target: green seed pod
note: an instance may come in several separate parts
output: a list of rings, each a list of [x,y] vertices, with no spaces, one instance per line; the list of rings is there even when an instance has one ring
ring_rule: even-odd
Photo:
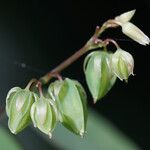
[[[116,80],[116,76],[113,73],[111,69],[110,63],[111,57],[112,54],[111,54],[107,52],[101,51],[96,51],[91,53],[85,58],[84,65],[84,71],[86,79],[87,84],[92,95],[95,104],[99,99],[103,98],[112,87],[114,84]]]
[[[33,105],[34,100],[34,96],[33,92],[30,91],[26,89],[22,89],[18,87],[14,87],[16,88],[13,88],[8,92],[6,100],[6,112],[9,118],[8,123],[9,128],[12,133],[15,134],[16,134],[25,128],[30,122],[31,121],[30,116],[30,110],[32,103]]]
[[[65,127],[74,133],[81,136],[81,138],[84,134],[86,129],[87,117],[87,109],[86,94],[83,88],[79,82],[67,78],[63,81],[57,81],[53,83],[49,86],[49,90],[48,90],[51,95],[54,95],[55,99],[56,99],[55,102],[57,106],[58,112],[59,110],[60,115],[59,119]]]
[[[134,65],[134,60],[131,54],[121,49],[118,49],[112,56],[112,69],[115,75],[121,80],[126,80],[126,82],[128,78],[131,74],[134,75],[133,73]]]
[[[34,125],[34,127],[38,127],[39,130],[46,134],[51,138],[52,134],[51,133],[53,130],[56,124],[56,116],[55,111],[51,103],[50,104],[50,100],[45,98],[43,96],[41,97],[32,105],[30,113],[32,121]]]

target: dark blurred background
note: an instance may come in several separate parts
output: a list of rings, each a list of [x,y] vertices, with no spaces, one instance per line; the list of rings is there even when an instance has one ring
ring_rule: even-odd
[[[74,0],[46,1],[32,0],[28,1],[20,0],[8,0],[0,2],[0,79],[0,100],[1,110],[5,105],[5,98],[8,91],[11,87],[18,86],[24,87],[32,77],[38,78],[45,73],[53,68],[66,58],[72,54],[78,49],[82,47],[84,43],[88,40],[93,33],[97,25],[101,25],[106,20],[129,10],[136,9],[136,13],[132,20],[132,22],[145,32],[149,36],[150,31],[149,27],[150,9],[150,1],[148,0],[137,1],[125,0],[124,1],[118,0],[114,1],[108,0]],[[122,49],[129,51],[134,56],[135,62],[135,68],[134,73],[137,74],[133,77],[130,77],[128,83],[124,83],[118,80],[116,84],[104,99],[93,106],[91,97],[88,93],[89,106],[97,111],[101,115],[110,121],[128,137],[143,149],[150,149],[149,144],[149,83],[149,70],[150,46],[144,47],[133,41],[128,41],[128,38],[121,33],[121,28],[110,30],[104,34],[104,37],[110,37],[116,39]],[[88,90],[85,82],[82,65],[85,55],[81,59],[73,64],[64,71],[62,75],[79,80],[84,86],[87,92]],[[24,145],[24,149],[31,149],[26,145],[30,142],[28,135],[35,137],[33,132],[27,129],[23,139],[18,136],[19,141]],[[41,139],[37,137],[38,138],[32,138],[34,143],[36,140],[37,149],[48,149],[49,145],[40,143]],[[59,148],[53,145],[50,149]]]

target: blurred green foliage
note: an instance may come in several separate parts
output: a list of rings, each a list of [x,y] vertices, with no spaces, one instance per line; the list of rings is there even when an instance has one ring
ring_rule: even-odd
[[[140,148],[129,138],[125,135],[119,130],[109,121],[99,114],[98,114],[94,111],[90,109],[87,127],[87,133],[84,138],[80,138],[80,137],[75,135],[69,131],[60,124],[58,124],[54,132],[53,131],[53,135],[52,139],[49,139],[47,135],[44,134],[32,126],[29,126],[31,127],[26,129],[21,133],[16,136],[11,135],[8,131],[1,126],[0,127],[0,150],[21,150],[23,149],[19,146],[21,145],[26,149],[47,150],[51,149],[52,150],[140,150]],[[7,122],[6,115],[4,115],[1,119],[1,123],[6,126]],[[21,143],[18,144],[16,139],[14,138],[16,137]]]
[[[73,134],[66,129],[60,124],[58,125],[53,134],[53,136],[51,140],[46,136],[37,130],[34,130],[48,142],[52,144],[56,145],[59,147],[61,147],[61,150],[140,150],[140,148],[126,136],[115,127],[111,122],[107,120],[99,114],[91,110],[90,109],[89,116],[87,127],[87,133],[83,139]]]
[[[8,133],[8,131],[1,126],[0,127],[0,150],[22,150],[21,146],[19,144],[15,138]]]

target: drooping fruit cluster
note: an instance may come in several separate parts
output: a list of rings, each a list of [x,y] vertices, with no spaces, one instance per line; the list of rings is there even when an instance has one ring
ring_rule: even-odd
[[[12,88],[8,93],[6,99],[6,112],[9,119],[8,124],[9,128],[12,133],[16,134],[21,131],[32,122],[34,126],[38,128],[42,132],[52,137],[52,132],[56,126],[57,122],[61,122],[67,129],[74,133],[83,137],[86,130],[87,119],[88,115],[87,110],[87,99],[86,94],[82,86],[78,81],[67,78],[63,79],[65,80],[60,79],[50,83],[45,95],[44,96],[40,87],[38,92],[33,91],[35,90],[30,91],[30,86],[28,86],[24,89],[17,87]],[[121,26],[123,33],[132,39],[140,44],[145,45],[150,44],[150,39],[136,26],[132,23],[130,21],[134,14],[136,10],[132,10],[107,21],[103,24],[101,28],[97,26],[95,33],[85,45],[85,46],[53,70],[54,70],[58,73],[68,66],[87,51],[95,49],[101,49],[101,51],[94,51],[87,55],[84,61],[84,71],[87,84],[92,96],[95,103],[102,98],[108,93],[115,83],[117,76],[121,81],[123,80],[127,81],[130,75],[133,75],[134,64],[134,60],[131,54],[121,49],[117,43],[114,40],[110,39],[103,40],[99,39],[100,34],[108,28]],[[117,49],[114,53],[107,51],[107,45],[110,41],[115,45]],[[50,79],[48,73],[43,77],[46,84]]]
[[[116,78],[117,77],[121,80],[127,80],[129,76],[129,75],[133,74],[134,62],[133,57],[127,52],[123,50],[119,49],[113,54],[105,51],[96,51],[91,53],[85,58],[84,65],[84,70],[87,83],[88,86],[93,98],[94,102],[94,103],[104,97],[113,86],[115,84]]]
[[[8,93],[6,100],[6,109],[9,120],[8,123],[10,131],[15,134],[19,132],[25,128],[32,121],[33,125],[39,129],[39,130],[48,135],[49,135],[50,138],[52,134],[51,134],[55,127],[57,122],[59,121],[68,129],[74,133],[83,137],[84,134],[86,129],[87,115],[87,105],[86,94],[83,88],[79,82],[68,78],[65,78],[67,79],[61,81],[57,80],[49,85],[49,87],[47,93],[48,97],[44,97],[43,95],[38,96],[37,94],[32,92],[27,89],[22,89],[18,87],[12,88]]]

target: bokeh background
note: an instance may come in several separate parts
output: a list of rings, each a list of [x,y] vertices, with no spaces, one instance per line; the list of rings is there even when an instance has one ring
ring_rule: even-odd
[[[86,42],[94,32],[96,25],[100,25],[106,20],[129,10],[136,9],[136,13],[132,20],[132,22],[142,29],[150,37],[149,19],[150,1],[148,0],[136,1],[132,0],[118,0],[114,1],[108,0],[66,0],[48,1],[32,0],[28,1],[20,0],[6,0],[0,2],[0,88],[0,111],[2,112],[5,106],[5,98],[8,91],[11,87],[18,86],[25,87],[29,80],[34,77],[38,78],[53,68],[66,58],[72,54]],[[62,126],[58,126],[54,133],[54,137],[50,141],[48,138],[31,127],[29,127],[16,136],[12,135],[8,130],[7,125],[7,117],[1,113],[0,124],[0,150],[7,150],[28,149],[45,150],[49,149],[56,150],[82,150],[86,149],[101,150],[127,150],[150,149],[149,142],[149,130],[150,126],[149,121],[149,86],[150,82],[149,77],[150,46],[144,47],[130,40],[121,33],[121,28],[115,29],[110,30],[103,35],[103,38],[110,37],[116,39],[122,48],[128,51],[134,56],[135,64],[134,77],[130,77],[128,83],[118,81],[111,91],[101,101],[94,105],[86,85],[82,66],[85,55],[79,60],[63,71],[62,76],[77,79],[83,84],[88,94],[88,100],[90,111],[89,113],[88,132],[86,136],[83,140],[69,132],[65,130]]]

